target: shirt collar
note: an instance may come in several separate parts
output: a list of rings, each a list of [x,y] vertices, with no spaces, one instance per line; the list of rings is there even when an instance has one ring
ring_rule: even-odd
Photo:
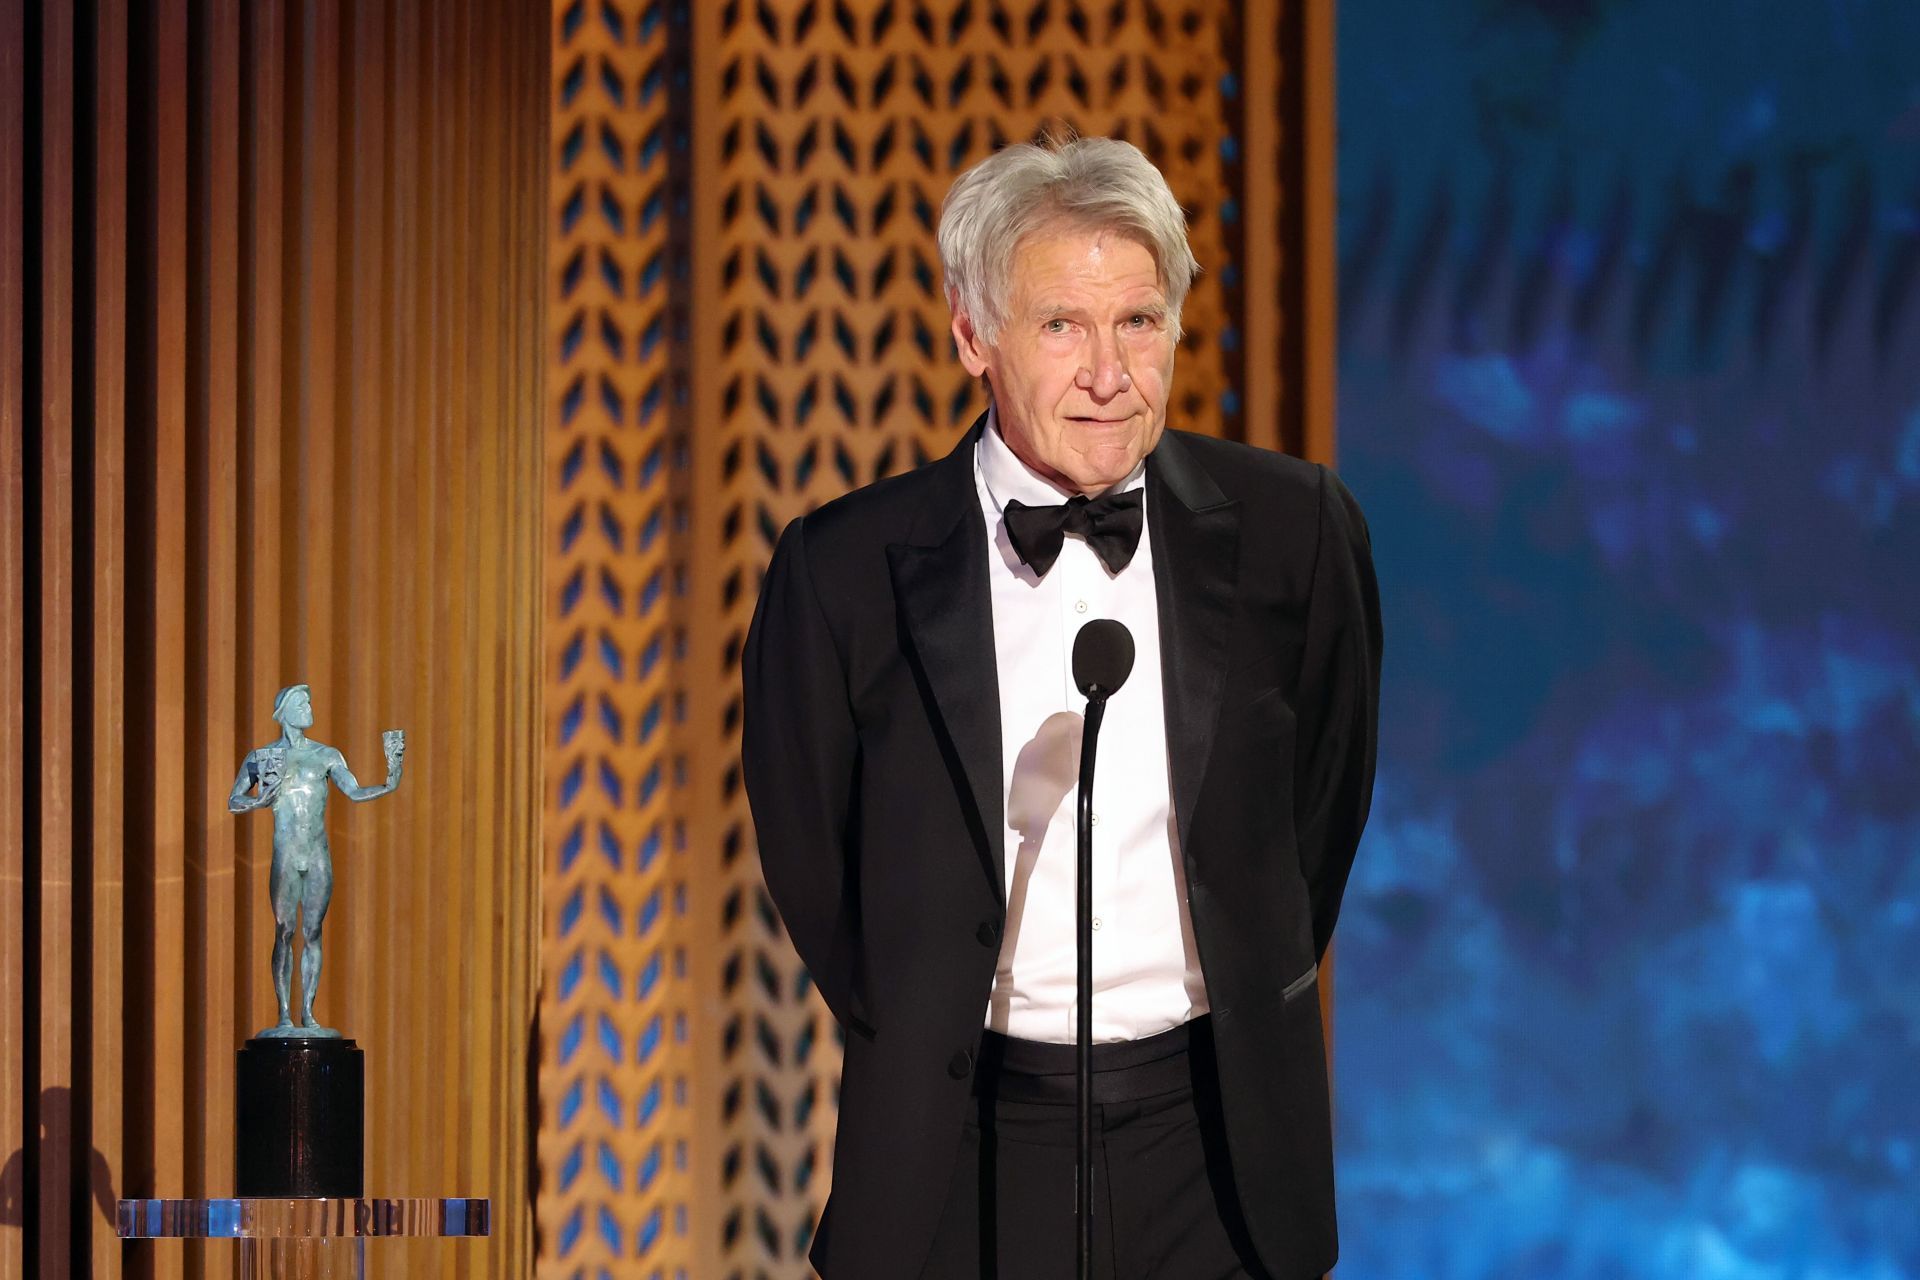
[[[1028,506],[1056,506],[1073,497],[1076,491],[1062,488],[1033,470],[1015,454],[1000,433],[996,409],[990,405],[985,426],[976,449],[976,468],[996,512],[1003,511],[1007,500],[1017,500]],[[1112,487],[1112,492],[1123,492],[1144,486],[1145,459],[1141,459],[1125,480]]]

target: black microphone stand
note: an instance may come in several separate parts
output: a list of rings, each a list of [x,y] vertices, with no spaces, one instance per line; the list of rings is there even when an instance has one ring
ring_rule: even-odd
[[[1077,811],[1077,886],[1076,890],[1077,970],[1076,1094],[1077,1104],[1076,1224],[1079,1280],[1091,1280],[1092,1232],[1092,1113],[1091,1109],[1092,939],[1092,801],[1097,740],[1108,700],[1126,681],[1134,663],[1135,649],[1130,631],[1115,619],[1098,619],[1083,626],[1075,638],[1072,663],[1075,685],[1087,699],[1083,720]]]
[[[1079,1280],[1090,1280],[1092,1235],[1091,1072],[1092,970],[1092,797],[1097,739],[1110,690],[1090,689],[1084,717],[1080,761],[1077,818],[1078,871],[1076,896],[1077,966],[1076,1100],[1077,1104],[1076,1224]]]

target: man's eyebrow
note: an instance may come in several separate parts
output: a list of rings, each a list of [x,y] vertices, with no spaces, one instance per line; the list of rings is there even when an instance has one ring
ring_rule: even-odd
[[[1055,319],[1077,316],[1085,313],[1083,308],[1062,304],[1049,304],[1035,309],[1032,314],[1035,323],[1045,323]],[[1171,313],[1165,301],[1156,300],[1123,309],[1129,315],[1140,314],[1163,320]]]

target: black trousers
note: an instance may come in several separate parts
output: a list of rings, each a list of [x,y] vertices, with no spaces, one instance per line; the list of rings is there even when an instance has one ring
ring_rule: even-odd
[[[1093,1275],[1101,1280],[1267,1280],[1246,1231],[1232,1181],[1220,1108],[1210,1020],[1207,1016],[1138,1042],[1093,1045]],[[1075,1179],[1077,1140],[1073,1046],[1015,1040],[987,1031],[975,1076],[973,1100],[924,1280],[1072,1280],[1076,1272]]]

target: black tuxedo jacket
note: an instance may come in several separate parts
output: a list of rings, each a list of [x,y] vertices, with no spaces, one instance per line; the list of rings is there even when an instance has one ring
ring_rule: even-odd
[[[986,533],[972,476],[979,422],[947,458],[851,493],[790,524],[776,546],[744,651],[743,765],[766,883],[800,956],[846,1036],[831,1194],[809,1255],[826,1280],[910,1280],[922,1270],[950,1180],[1000,946],[1005,912],[1001,735]],[[1215,1038],[1234,1179],[1260,1256],[1278,1280],[1320,1276],[1337,1257],[1329,1098],[1316,980],[1371,799],[1382,634],[1366,524],[1351,494],[1326,467],[1246,446],[1168,430],[1147,461],[1146,500],[1157,592],[1171,790]]]

